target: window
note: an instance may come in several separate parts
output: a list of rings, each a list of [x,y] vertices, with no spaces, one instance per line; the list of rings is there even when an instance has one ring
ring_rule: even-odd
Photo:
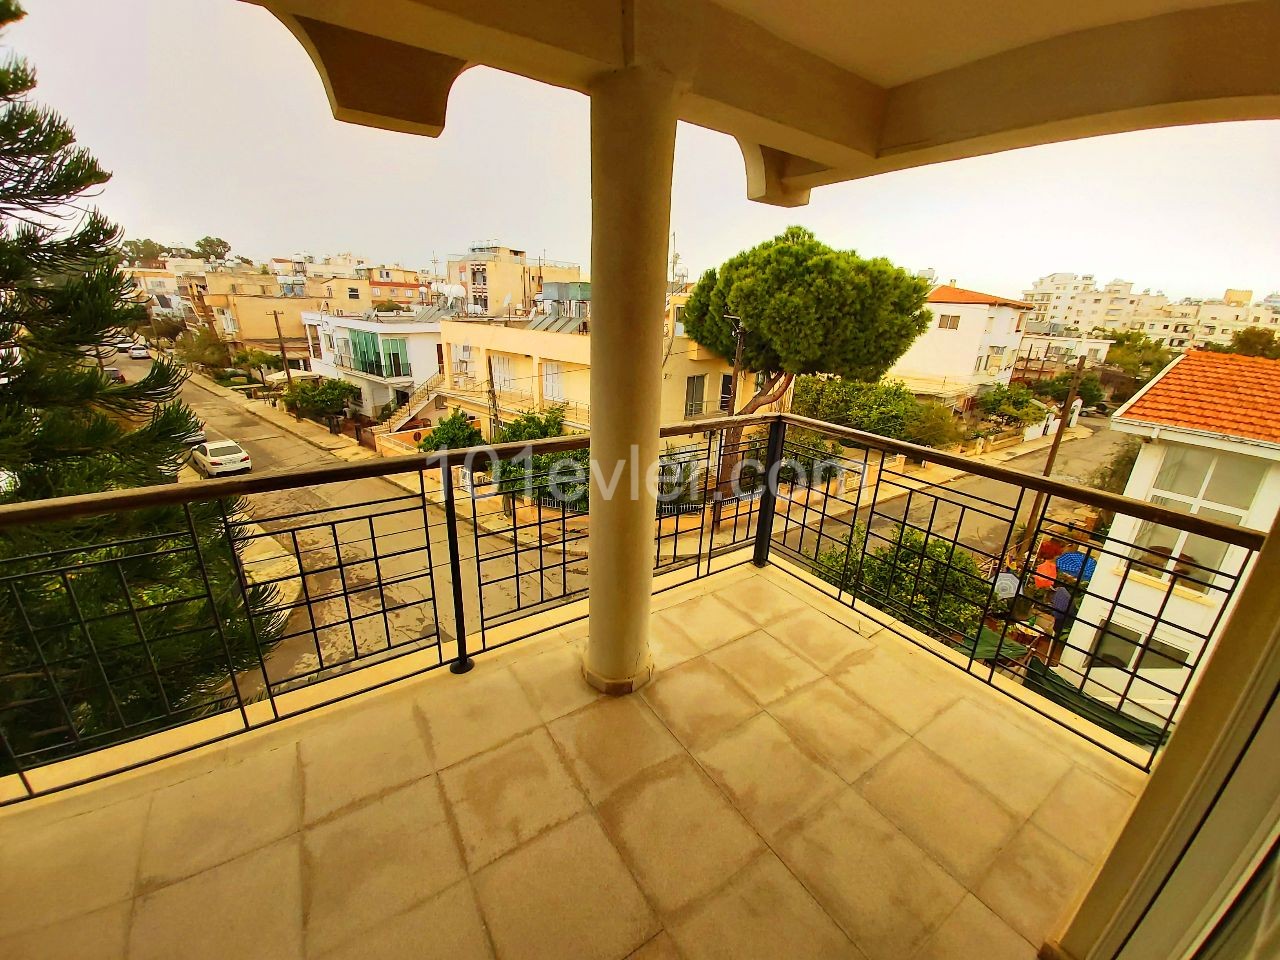
[[[1269,469],[1267,462],[1255,458],[1179,444],[1167,445],[1149,496],[1150,503],[1179,512],[1237,525],[1242,524]],[[1180,578],[1179,585],[1202,593],[1207,592],[1215,570],[1221,569],[1229,547],[1220,541],[1162,525],[1146,522],[1140,527],[1134,543],[1140,548],[1135,554],[1139,571],[1163,578],[1171,573]]]
[[[958,329],[960,317],[957,315],[939,315],[938,329],[948,329],[953,330]]]
[[[359,291],[359,287],[348,287],[347,292],[348,298],[352,300],[356,300],[360,299]]]
[[[733,378],[732,374],[721,374],[721,382],[719,408],[722,411],[732,412],[730,410],[733,388]]]
[[[326,286],[325,291],[326,289],[326,297],[331,298],[333,297],[333,286]]]
[[[1146,637],[1138,631],[1113,623],[1107,623],[1099,629],[1092,653],[1092,664],[1126,670],[1183,669],[1189,657],[1189,652],[1153,637]]]
[[[685,418],[697,416],[703,413],[705,406],[706,374],[700,374],[687,377],[686,386]]]
[[[324,345],[328,350],[333,351],[334,347],[334,342],[332,334],[328,333],[323,333],[322,337]]]
[[[380,287],[373,287],[371,290],[371,294],[374,296],[380,296],[382,291]]]

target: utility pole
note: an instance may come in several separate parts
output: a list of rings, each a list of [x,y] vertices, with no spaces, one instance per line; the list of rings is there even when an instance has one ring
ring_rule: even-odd
[[[735,322],[735,335],[736,343],[733,370],[729,392],[727,414],[732,417],[736,412],[737,388],[741,370],[744,347],[744,332],[740,316],[724,314],[724,318]],[[727,475],[733,461],[722,446],[718,474],[716,492],[713,508],[712,530],[719,531],[722,520],[722,503],[725,487],[729,479]],[[728,435],[726,430],[721,436]]]
[[[274,321],[279,349],[286,378],[290,390],[293,385],[291,370],[286,353],[279,319],[280,315],[280,311],[272,309],[271,313]]]
[[[495,385],[492,358],[490,354],[486,353],[486,357],[488,376],[488,394],[491,416],[491,432],[490,441],[495,443],[500,427],[499,411]]]
[[[1053,468],[1078,391],[1085,367],[1086,357],[1082,355],[1077,361],[1059,422],[1046,459],[1043,476],[1048,477],[1052,475]],[[1045,493],[1037,491],[1027,523],[1023,541],[1019,548],[1019,554],[1027,553],[1033,546],[1036,533],[1035,524],[1045,499]]]

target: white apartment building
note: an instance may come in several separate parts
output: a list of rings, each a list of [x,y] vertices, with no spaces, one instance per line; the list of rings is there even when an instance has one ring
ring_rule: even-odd
[[[1136,318],[1132,329],[1141,330],[1147,337],[1175,350],[1187,350],[1209,344],[1229,345],[1235,332],[1251,328],[1261,328],[1280,334],[1280,304],[1271,305],[1264,300],[1252,305],[1248,301],[1251,291],[1228,291],[1228,295],[1233,293],[1244,294],[1246,298],[1243,303],[1236,297],[1208,300],[1187,300],[1167,306],[1161,315]]]
[[[1033,305],[1035,321],[1050,325],[1052,332],[1075,328],[1087,333],[1097,328],[1118,331],[1131,329],[1134,319],[1157,314],[1169,301],[1162,293],[1145,290],[1140,293],[1134,291],[1132,282],[1116,279],[1098,288],[1094,276],[1069,273],[1053,273],[1037,280],[1022,296]]]
[[[408,402],[415,388],[430,381],[443,371],[445,354],[441,342],[441,321],[446,314],[436,307],[426,307],[414,313],[377,313],[371,311],[359,317],[309,311],[302,314],[312,371],[331,378],[345,380],[361,388],[358,411],[373,419],[388,402],[396,407]]]
[[[1119,514],[1114,520],[1062,656],[1059,672],[1084,692],[1142,720],[1162,726],[1188,688],[1193,667],[1208,655],[1229,606],[1225,589],[1246,558],[1243,548]],[[1266,531],[1280,509],[1280,361],[1195,350],[1176,359],[1112,417],[1112,428],[1144,438],[1124,495],[1181,512]]]
[[[1086,359],[1088,366],[1104,363],[1109,350],[1114,341],[1098,337],[1061,335],[1032,333],[1024,331],[1019,348],[1019,358],[1030,360],[1051,360],[1065,362],[1073,361],[1083,355]]]
[[[901,380],[917,395],[934,397],[946,403],[961,405],[986,387],[1009,383],[1019,351],[1024,321],[1031,314],[1031,303],[946,285],[933,288],[928,297],[928,305],[934,316],[930,327],[914,341],[908,350],[887,373],[888,377]]]

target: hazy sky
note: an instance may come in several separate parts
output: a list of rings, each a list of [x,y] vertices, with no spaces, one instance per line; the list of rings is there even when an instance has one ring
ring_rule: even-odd
[[[453,87],[446,130],[437,141],[339,123],[332,118],[318,76],[298,43],[263,9],[233,0],[26,0],[30,14],[4,41],[33,62],[39,73],[38,99],[58,109],[114,176],[98,203],[133,236],[187,244],[206,234],[221,236],[248,257],[346,251],[417,268],[479,240],[495,240],[556,259],[589,260],[588,105],[585,97],[486,69],[468,70]],[[681,124],[677,144],[672,224],[678,249],[692,276],[793,223],[805,224],[830,244],[887,257],[912,268],[935,267],[942,279],[1000,294],[1017,294],[1036,277],[1059,270],[1096,274],[1100,281],[1118,276],[1174,296],[1216,296],[1227,286],[1251,287],[1258,296],[1280,288],[1280,121],[1158,130],[1043,147],[945,164],[817,189],[807,208],[782,210],[746,201],[742,158],[730,137]]]

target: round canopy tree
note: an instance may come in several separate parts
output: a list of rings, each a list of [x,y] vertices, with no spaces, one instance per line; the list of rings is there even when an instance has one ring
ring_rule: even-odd
[[[924,307],[930,285],[883,258],[863,259],[852,251],[838,251],[819,241],[810,230],[794,225],[776,237],[729,259],[721,267],[707,271],[693,289],[683,315],[686,332],[694,341],[732,360],[742,333],[742,368],[763,374],[758,390],[736,413],[751,413],[783,396],[797,374],[832,373],[850,380],[875,381],[881,377],[927,327],[932,314]]]

